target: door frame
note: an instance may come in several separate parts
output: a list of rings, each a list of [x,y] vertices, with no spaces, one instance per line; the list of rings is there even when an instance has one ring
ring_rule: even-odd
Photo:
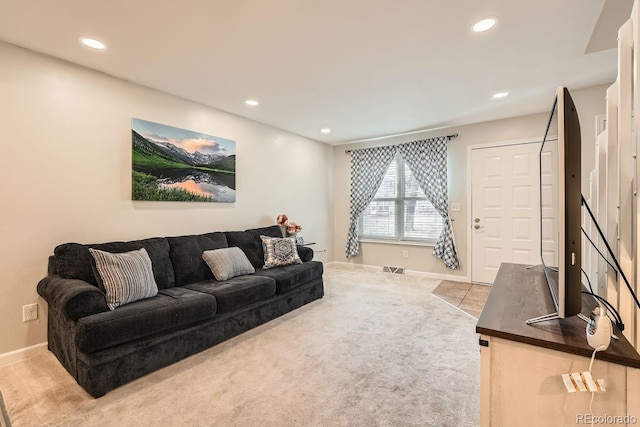
[[[466,204],[468,208],[465,228],[467,231],[467,254],[468,274],[469,282],[473,283],[472,258],[473,237],[472,222],[473,215],[472,214],[472,151],[478,149],[496,148],[505,146],[520,145],[536,143],[541,143],[544,137],[540,136],[541,137],[526,138],[522,139],[483,143],[471,145],[467,146],[467,179],[466,189],[467,197]]]

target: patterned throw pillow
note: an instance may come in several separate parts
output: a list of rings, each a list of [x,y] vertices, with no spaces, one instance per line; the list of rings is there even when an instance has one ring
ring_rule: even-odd
[[[111,311],[119,306],[139,300],[155,296],[159,292],[154,278],[151,260],[145,248],[123,253],[111,253],[90,248],[88,248],[95,262],[95,266],[97,271],[96,280],[104,285],[106,293],[107,305]]]
[[[206,251],[202,253],[202,257],[209,267],[214,275],[217,281],[224,281],[232,278],[238,276],[255,273],[255,269],[243,251],[238,247],[230,247]]]
[[[264,269],[294,264],[301,264],[303,263],[298,254],[296,242],[294,237],[282,238],[270,237],[262,235],[261,236],[264,254]]]

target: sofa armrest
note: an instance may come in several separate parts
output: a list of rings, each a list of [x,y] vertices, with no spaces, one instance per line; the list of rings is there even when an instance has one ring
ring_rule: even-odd
[[[47,301],[50,307],[54,308],[66,315],[70,319],[75,321],[82,317],[108,311],[105,294],[97,287],[84,281],[76,279],[68,279],[62,278],[56,275],[51,275],[41,280],[37,286],[37,291],[40,296]]]
[[[297,245],[297,248],[298,254],[302,261],[304,262],[308,262],[313,260],[314,252],[310,247]]]

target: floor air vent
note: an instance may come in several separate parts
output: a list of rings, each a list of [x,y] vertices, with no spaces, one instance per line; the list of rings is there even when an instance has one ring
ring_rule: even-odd
[[[383,267],[383,272],[385,272],[397,274],[405,274],[405,269],[404,267],[384,266]]]

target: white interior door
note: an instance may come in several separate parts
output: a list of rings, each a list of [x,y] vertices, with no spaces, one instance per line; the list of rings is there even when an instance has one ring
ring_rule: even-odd
[[[471,278],[473,282],[484,283],[493,283],[501,262],[509,262],[534,265],[540,263],[540,252],[539,157],[540,143],[526,143],[522,144],[473,149],[471,151],[471,246]]]

